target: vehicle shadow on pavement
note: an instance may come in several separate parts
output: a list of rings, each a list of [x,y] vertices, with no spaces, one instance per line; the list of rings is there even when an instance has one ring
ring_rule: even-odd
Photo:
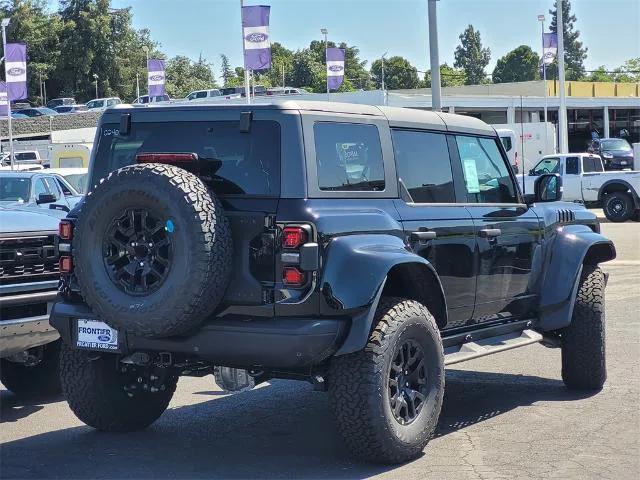
[[[0,391],[0,424],[8,422],[14,422],[23,419],[44,408],[43,405],[60,401],[64,399],[59,395],[47,397],[30,399],[26,400],[15,395],[6,390]]]
[[[5,443],[0,450],[0,460],[4,478],[264,478],[364,478],[396,468],[365,464],[352,460],[341,441],[329,414],[327,395],[313,391],[309,385],[285,381],[275,381],[270,385],[232,396],[219,397],[196,404],[169,409],[156,424],[145,431],[126,434],[99,433],[85,426],[64,429]],[[509,374],[460,371],[448,371],[444,409],[436,436],[441,436],[517,408],[542,401],[569,401],[583,397],[569,392],[559,380]]]

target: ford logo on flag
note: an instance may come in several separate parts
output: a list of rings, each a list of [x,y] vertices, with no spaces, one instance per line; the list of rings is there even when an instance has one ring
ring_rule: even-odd
[[[111,336],[108,334],[102,334],[97,337],[100,342],[110,342],[111,340]]]
[[[255,33],[251,33],[247,35],[246,35],[245,39],[250,42],[255,43],[259,43],[264,42],[268,39],[268,35],[264,33],[260,33],[256,32]]]
[[[152,75],[150,78],[150,80],[155,81],[160,81],[164,79],[164,76],[162,75]]]
[[[10,68],[7,72],[8,75],[13,76],[19,76],[25,73],[25,69],[18,67],[12,67],[14,68]]]
[[[329,68],[330,71],[335,72],[339,72],[345,69],[344,68],[344,67],[340,65],[330,65]]]

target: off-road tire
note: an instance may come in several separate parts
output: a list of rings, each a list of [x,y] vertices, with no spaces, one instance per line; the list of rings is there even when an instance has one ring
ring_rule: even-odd
[[[156,338],[182,334],[200,325],[218,306],[228,285],[232,253],[230,228],[219,201],[199,178],[186,170],[174,166],[159,164],[139,164],[122,168],[109,174],[87,197],[79,213],[74,229],[74,270],[83,299],[96,316],[114,328],[128,331],[137,335]],[[110,277],[103,258],[103,245],[109,226],[119,215],[136,208],[141,208],[151,212],[168,225],[164,228],[171,237],[172,259],[166,278],[156,290],[142,295],[134,295],[122,289]]]
[[[122,386],[119,358],[114,354],[104,354],[73,349],[63,345],[60,357],[60,364],[62,391],[73,413],[84,423],[98,430],[112,432],[124,432],[144,429],[158,419],[166,409],[175,391],[178,377],[167,377],[164,382],[165,389],[155,392],[137,390],[131,397]]]
[[[627,192],[613,192],[605,196],[603,202],[603,211],[607,219],[612,222],[625,222],[633,217],[635,212],[634,209],[634,205],[632,197]],[[620,211],[616,210],[616,206],[621,207]]]
[[[372,330],[366,348],[355,353],[334,357],[331,362],[328,380],[330,403],[338,428],[348,448],[357,456],[365,460],[377,463],[394,464],[410,460],[421,454],[436,427],[442,404],[445,382],[443,349],[439,331],[434,318],[425,307],[416,301],[390,297],[382,299],[377,309]],[[424,348],[429,392],[421,411],[412,423],[404,426],[395,418],[390,405],[389,379],[391,364],[398,348],[408,339],[415,339]]]
[[[584,265],[570,325],[561,331],[562,377],[566,386],[571,389],[600,390],[606,379],[605,324],[605,275],[599,267],[591,265]]]
[[[59,365],[60,339],[48,344],[43,347],[43,356],[41,361],[35,365],[29,366],[19,363],[12,362],[6,359],[0,359],[0,375],[2,384],[9,390],[18,396],[24,398],[41,398],[58,395],[61,391],[59,371]]]

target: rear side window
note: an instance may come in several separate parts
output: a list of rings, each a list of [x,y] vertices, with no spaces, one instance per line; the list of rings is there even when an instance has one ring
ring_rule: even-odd
[[[503,144],[504,148],[506,152],[509,152],[512,148],[513,147],[511,137],[501,137],[501,140]]]
[[[278,196],[280,191],[280,125],[274,121],[253,120],[250,133],[241,133],[238,121],[132,123],[131,134],[125,137],[118,136],[118,124],[106,124],[102,126],[98,148],[94,162],[90,185],[94,185],[109,173],[122,167],[136,163],[136,154],[141,153],[196,153],[198,157],[199,177],[220,195]]]
[[[200,91],[196,93],[196,97],[194,98],[206,98],[207,96],[207,91]]]
[[[565,161],[566,163],[565,167],[566,171],[566,174],[578,174],[579,172],[579,157],[566,157]]]
[[[601,163],[597,158],[593,157],[583,157],[583,164],[585,173],[594,172],[602,172],[603,170]]]
[[[500,153],[498,146],[494,138],[488,138],[465,136],[456,136],[456,140],[462,165],[469,201],[477,203],[517,203],[518,199],[515,186],[505,161]]]
[[[394,130],[392,134],[396,164],[399,178],[407,189],[413,201],[417,203],[455,203],[455,197],[452,172],[447,142],[444,134],[412,131]]]
[[[315,146],[319,189],[329,191],[382,191],[385,187],[384,168],[382,152],[378,128],[374,125],[324,122],[314,124]]]

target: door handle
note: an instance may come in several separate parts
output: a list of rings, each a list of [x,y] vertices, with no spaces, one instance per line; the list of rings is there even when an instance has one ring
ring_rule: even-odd
[[[479,236],[483,238],[493,238],[497,237],[501,235],[501,229],[483,229],[479,231]]]
[[[423,241],[432,240],[436,238],[438,234],[434,231],[414,231],[416,232],[411,232],[410,237],[411,241]]]

